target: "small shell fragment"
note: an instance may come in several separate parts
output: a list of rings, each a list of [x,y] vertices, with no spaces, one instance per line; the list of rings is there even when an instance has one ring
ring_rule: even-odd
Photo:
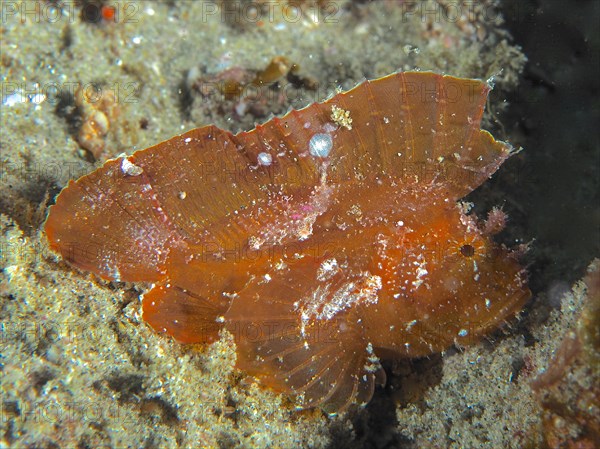
[[[138,176],[143,173],[143,169],[140,167],[133,164],[128,158],[124,157],[122,160],[121,167],[121,171],[125,174],[129,176]]]

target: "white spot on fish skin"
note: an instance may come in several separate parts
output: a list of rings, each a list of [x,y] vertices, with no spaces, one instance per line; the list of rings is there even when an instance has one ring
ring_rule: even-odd
[[[332,123],[328,122],[322,126],[323,131],[327,132],[325,133],[330,133],[335,131],[337,130],[337,126]]]
[[[317,280],[321,282],[329,279],[335,275],[339,269],[338,261],[334,258],[330,258],[322,262],[317,273]]]
[[[415,290],[419,288],[423,283],[424,282],[423,278],[429,273],[425,267],[426,265],[426,261],[422,260],[418,261],[414,261],[413,264],[417,266],[416,275],[416,280],[412,282],[412,284],[415,288]],[[423,258],[418,258],[421,259]]]
[[[120,282],[121,281],[121,277],[120,272],[117,266],[115,266],[111,274],[116,282]]]
[[[260,165],[267,166],[271,165],[272,161],[272,157],[270,153],[262,152],[258,154],[258,162]]]
[[[460,329],[458,333],[458,336],[463,337],[467,336],[468,335],[468,331],[465,329]]]
[[[317,133],[317,134],[313,135],[309,142],[309,151],[311,155],[316,157],[323,158],[327,157],[329,154],[333,145],[332,137],[328,134]]]

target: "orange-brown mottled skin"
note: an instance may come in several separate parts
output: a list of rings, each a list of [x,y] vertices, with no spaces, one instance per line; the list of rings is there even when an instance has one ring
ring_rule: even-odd
[[[72,264],[106,279],[154,282],[143,300],[144,319],[156,329],[186,343],[212,342],[224,326],[236,337],[239,367],[258,377],[267,386],[298,396],[301,407],[320,405],[331,412],[370,401],[375,383],[385,378],[377,357],[415,357],[473,342],[517,313],[530,295],[522,268],[509,250],[494,243],[489,234],[498,231],[504,217],[496,210],[494,222],[482,227],[459,200],[486,180],[510,154],[511,148],[478,128],[490,86],[480,81],[454,78],[428,73],[400,73],[359,85],[355,89],[234,136],[213,126],[196,129],[126,158],[109,161],[102,168],[65,188],[51,209],[45,228],[52,248]],[[336,122],[332,107],[350,117],[352,126]]]

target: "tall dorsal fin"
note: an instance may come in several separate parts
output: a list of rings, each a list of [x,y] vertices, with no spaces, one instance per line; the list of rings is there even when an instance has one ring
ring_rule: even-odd
[[[222,245],[232,241],[238,242],[253,229],[235,229],[235,213],[250,207],[269,209],[274,195],[292,201],[298,197],[305,197],[325,179],[330,186],[350,182],[370,183],[382,177],[390,177],[401,187],[403,182],[440,183],[446,187],[450,198],[457,199],[468,193],[491,175],[509,154],[509,147],[478,128],[490,86],[480,81],[459,79],[427,72],[396,73],[374,81],[365,81],[350,91],[336,95],[328,100],[271,120],[251,131],[235,135],[212,126],[195,129],[127,157],[109,161],[102,167],[66,187],[51,208],[45,227],[51,246],[75,266],[92,271],[104,278],[128,281],[155,281],[164,277],[166,257],[170,248],[211,242]],[[347,112],[352,120],[351,127],[331,115],[333,106]],[[262,225],[257,219],[253,226],[257,229]]]

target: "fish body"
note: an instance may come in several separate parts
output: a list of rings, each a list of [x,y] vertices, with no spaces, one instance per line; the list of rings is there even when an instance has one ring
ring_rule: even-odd
[[[95,172],[67,185],[51,208],[45,227],[51,248],[75,266],[106,279],[154,284],[143,297],[143,317],[153,328],[187,344],[213,342],[224,327],[236,340],[238,367],[257,377],[266,386],[296,396],[300,407],[320,406],[331,413],[343,410],[354,403],[367,404],[376,385],[386,379],[378,357],[419,357],[474,342],[515,315],[530,296],[524,271],[512,251],[494,242],[490,230],[459,201],[493,174],[513,150],[479,127],[490,86],[484,82],[420,72],[405,72],[362,83],[354,89],[236,135],[212,126],[195,129],[132,155],[111,160]]]

